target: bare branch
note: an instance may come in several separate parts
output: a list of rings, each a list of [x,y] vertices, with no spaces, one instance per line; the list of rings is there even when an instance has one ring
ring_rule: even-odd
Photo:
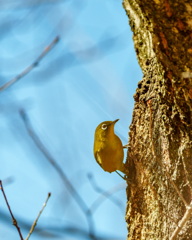
[[[180,198],[184,204],[187,209],[187,207],[188,205],[186,201],[179,190],[177,186],[172,179],[169,173],[165,170],[165,173],[168,177],[172,185]]]
[[[191,202],[187,208],[185,213],[183,217],[178,224],[177,228],[176,228],[172,234],[171,238],[169,239],[172,240],[176,240],[177,237],[179,233],[180,232],[187,221],[191,216],[192,212],[192,200]]]
[[[124,214],[124,206],[121,201],[117,198],[114,197],[113,194],[120,190],[125,189],[126,185],[124,184],[119,185],[111,189],[106,191],[102,189],[98,186],[97,185],[94,178],[92,174],[90,174],[89,173],[88,178],[92,186],[95,191],[101,194],[93,203],[90,208],[90,210],[92,213],[102,204],[105,199],[108,199],[121,209],[123,212]]]
[[[28,235],[25,240],[28,240],[33,232],[37,224],[37,222],[44,209],[46,206],[49,199],[51,195],[51,193],[48,193],[48,195],[44,204],[43,205],[43,206],[39,213],[32,226],[31,227],[30,231],[29,231]]]
[[[19,226],[18,225],[17,221],[14,216],[11,209],[9,204],[5,193],[3,187],[2,181],[0,179],[0,187],[2,192],[7,206],[9,211],[12,218],[13,225],[15,226],[19,234],[21,240],[24,240]]]
[[[61,178],[67,189],[75,201],[85,215],[88,223],[89,229],[89,234],[91,239],[95,239],[94,230],[94,225],[91,213],[88,207],[81,196],[79,194],[59,165],[58,165],[56,161],[42,142],[38,136],[35,132],[26,113],[22,108],[20,111],[20,114],[23,120],[28,133],[34,142],[37,147],[42,153],[48,161],[54,168],[58,174]]]
[[[35,61],[22,72],[18,75],[12,79],[8,82],[4,84],[4,85],[0,87],[0,92],[6,89],[15,83],[29,73],[33,68],[37,67],[40,62],[51,49],[56,45],[59,40],[59,37],[57,36],[43,51]]]

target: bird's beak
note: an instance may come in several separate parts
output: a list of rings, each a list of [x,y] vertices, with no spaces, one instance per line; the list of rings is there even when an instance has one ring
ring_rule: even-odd
[[[113,123],[110,124],[115,124],[118,120],[119,122],[119,119],[117,119],[111,122]]]

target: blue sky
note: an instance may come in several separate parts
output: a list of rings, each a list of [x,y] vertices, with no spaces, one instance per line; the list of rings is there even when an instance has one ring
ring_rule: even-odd
[[[93,208],[93,218],[96,235],[109,237],[113,236],[117,239],[125,239],[127,232],[124,218],[126,203],[126,186],[122,179],[114,173],[110,174],[103,171],[95,161],[92,153],[94,132],[97,125],[102,121],[120,119],[116,126],[115,130],[125,144],[128,139],[128,131],[132,116],[133,102],[133,95],[137,86],[137,82],[141,79],[141,72],[137,62],[132,39],[132,33],[128,24],[128,19],[122,6],[122,2],[114,0],[103,0],[31,1],[1,1],[0,22],[1,37],[0,41],[1,63],[1,72],[0,84],[2,85],[20,73],[37,58],[43,50],[56,36],[60,36],[60,41],[40,63],[38,67],[34,69],[17,83],[1,93],[0,111],[1,145],[1,160],[0,179],[5,180],[11,178],[12,182],[5,182],[4,188],[15,217],[21,222],[24,238],[27,232],[22,222],[32,223],[42,206],[48,192],[53,193],[37,225],[46,231],[51,226],[62,230],[55,239],[81,239],[80,235],[69,234],[62,229],[67,226],[72,226],[87,231],[87,222],[84,214],[66,188],[61,178],[32,140],[19,113],[20,109],[24,109],[33,127],[34,131],[66,175],[89,209],[96,201],[100,202],[98,208]],[[10,219],[1,222],[0,239],[20,239]],[[88,173],[92,176],[99,187],[106,191],[110,191],[112,195],[119,204],[113,202],[108,198],[101,198],[88,177]],[[8,211],[1,193],[0,196],[0,212],[8,216]],[[35,234],[30,238],[35,240],[45,239],[44,235]]]

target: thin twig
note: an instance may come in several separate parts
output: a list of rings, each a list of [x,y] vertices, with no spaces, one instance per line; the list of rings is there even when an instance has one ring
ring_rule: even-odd
[[[90,238],[93,239],[95,239],[94,230],[94,226],[93,219],[88,207],[81,196],[79,194],[66,175],[48,150],[42,142],[38,136],[35,132],[25,111],[22,108],[20,111],[20,116],[21,116],[23,120],[28,133],[34,142],[37,147],[42,153],[49,162],[53,167],[61,178],[67,189],[76,202],[77,204],[85,215],[88,223],[89,229]]]
[[[171,220],[173,222],[174,222],[177,227],[178,225],[178,223],[175,219],[175,218],[166,213],[162,212],[160,213],[165,216]]]
[[[38,215],[31,227],[30,231],[29,231],[28,235],[25,240],[28,240],[33,232],[37,224],[37,222],[44,209],[46,206],[49,199],[51,195],[51,193],[48,193],[48,195],[44,204],[43,205],[43,206]]]
[[[0,179],[0,187],[2,192],[7,206],[9,211],[12,218],[13,225],[15,226],[19,234],[21,240],[23,240],[23,237],[19,226],[18,225],[17,221],[14,216],[11,209],[9,204],[5,193],[3,187],[2,181]]]
[[[191,216],[192,212],[192,200],[191,202],[188,206],[184,215],[178,224],[178,225],[172,234],[171,238],[169,239],[172,240],[176,240],[177,237],[179,233],[180,232],[187,221]]]
[[[34,62],[30,65],[23,71],[15,77],[8,82],[4,84],[4,85],[0,87],[0,92],[6,89],[15,83],[29,73],[33,68],[37,67],[40,62],[47,54],[57,43],[59,41],[59,37],[57,36],[43,51]]]
[[[187,209],[187,207],[188,205],[186,201],[179,190],[177,186],[172,179],[170,175],[167,171],[166,169],[165,172],[166,176],[168,176],[171,183],[178,195],[184,204]]]

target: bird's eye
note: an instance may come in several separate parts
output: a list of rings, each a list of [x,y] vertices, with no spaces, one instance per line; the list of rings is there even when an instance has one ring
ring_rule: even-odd
[[[106,124],[102,124],[101,129],[106,130],[107,129],[107,125]]]

